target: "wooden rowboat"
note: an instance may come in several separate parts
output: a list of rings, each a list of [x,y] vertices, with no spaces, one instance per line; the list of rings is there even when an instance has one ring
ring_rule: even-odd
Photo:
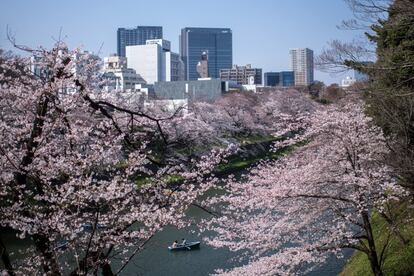
[[[186,244],[182,245],[180,244],[174,247],[170,246],[168,246],[168,249],[171,251],[189,250],[192,250],[200,247],[200,243],[199,241],[195,241],[193,242],[187,242]]]

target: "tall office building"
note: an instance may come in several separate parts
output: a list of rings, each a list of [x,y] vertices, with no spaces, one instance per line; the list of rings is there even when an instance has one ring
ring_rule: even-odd
[[[296,48],[290,50],[291,66],[291,70],[294,71],[295,85],[303,86],[304,85],[310,85],[314,80],[314,71],[313,50],[306,48]]]
[[[162,39],[156,39],[152,40],[147,40],[145,45],[126,46],[126,51],[127,63],[128,67],[133,69],[144,78],[147,84],[154,84],[155,82],[166,81],[176,81],[183,80],[184,76],[183,69],[183,63],[178,54],[170,51],[170,41]]]
[[[197,80],[198,76],[197,69],[197,65],[203,52],[208,52],[208,76],[212,78],[219,78],[221,69],[231,68],[233,63],[232,54],[232,31],[228,28],[200,28],[186,27],[181,30],[180,41],[180,55],[184,63],[185,69],[185,80]]]
[[[153,39],[163,39],[163,31],[161,26],[137,26],[137,28],[130,29],[122,28],[118,28],[117,33],[117,52],[118,56],[126,57],[126,51],[125,53],[126,46],[139,45],[146,45],[146,40]]]

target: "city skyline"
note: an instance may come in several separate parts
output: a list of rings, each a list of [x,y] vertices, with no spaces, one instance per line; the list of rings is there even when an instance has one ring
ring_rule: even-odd
[[[335,26],[352,16],[343,0],[328,1],[312,1],[296,0],[291,3],[263,0],[254,5],[247,1],[227,1],[223,3],[216,0],[211,0],[208,5],[200,6],[201,1],[179,1],[179,5],[165,1],[136,3],[132,1],[125,1],[122,6],[115,6],[107,2],[90,1],[86,3],[74,1],[69,4],[46,1],[39,2],[31,1],[24,2],[18,1],[1,1],[0,7],[5,12],[0,19],[0,47],[7,50],[12,50],[12,46],[7,39],[6,28],[8,27],[15,36],[18,43],[32,47],[44,46],[49,48],[59,36],[60,29],[62,29],[62,36],[70,47],[83,47],[83,49],[97,53],[103,57],[117,52],[117,28],[134,28],[138,26],[163,26],[163,38],[172,41],[172,51],[179,52],[179,36],[181,28],[190,27],[214,27],[231,28],[233,35],[233,64],[251,64],[255,67],[263,68],[263,72],[289,70],[289,48],[309,48],[315,51],[315,58],[331,39],[351,40],[357,33],[339,30]],[[344,75],[331,77],[327,74],[315,71],[315,80],[321,80],[327,83],[340,82]],[[23,16],[27,20],[20,20]],[[116,14],[112,11],[118,9]]]

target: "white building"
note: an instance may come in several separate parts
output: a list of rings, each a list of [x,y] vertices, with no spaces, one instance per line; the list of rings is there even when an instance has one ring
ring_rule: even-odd
[[[347,78],[341,80],[341,85],[339,85],[343,88],[347,88],[351,86],[355,83],[356,83],[356,79],[349,76],[345,77]]]
[[[48,70],[46,66],[44,64],[39,56],[31,56],[30,61],[30,69],[32,74],[37,78],[46,78],[48,75]]]
[[[146,84],[145,80],[133,69],[127,67],[127,59],[124,57],[114,56],[104,57],[104,76],[108,82],[105,87],[105,91],[113,91],[111,90],[120,91],[130,91],[135,90],[136,85],[142,84]]]
[[[244,66],[233,65],[232,68],[222,69],[220,69],[220,79],[226,81],[234,81],[241,85],[256,84],[262,84],[262,69],[260,68],[254,68],[250,65],[252,64],[248,64]]]
[[[148,84],[154,84],[155,82],[166,81],[176,81],[184,79],[184,66],[178,54],[174,53],[170,51],[170,42],[163,39],[156,39],[152,40],[147,40],[145,45],[126,46],[126,51],[127,63],[129,68],[133,68],[137,73],[141,75]]]
[[[290,66],[292,71],[294,71],[295,85],[303,86],[312,84],[314,80],[314,67],[313,50],[306,48],[296,48],[294,49],[290,49]]]
[[[127,68],[127,59],[124,57],[114,55],[109,57],[104,57],[104,69],[105,71],[109,71],[115,69],[123,68]]]

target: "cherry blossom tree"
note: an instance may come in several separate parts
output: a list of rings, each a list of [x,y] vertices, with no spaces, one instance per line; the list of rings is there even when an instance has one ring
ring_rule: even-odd
[[[237,137],[248,136],[258,131],[262,124],[255,125],[255,111],[253,108],[257,103],[257,96],[247,92],[245,93],[231,93],[217,99],[215,102],[211,103],[202,102],[196,103],[191,107],[195,118],[211,126],[218,135],[222,137]]]
[[[132,108],[100,91],[99,62],[79,50],[69,51],[61,41],[51,50],[42,49],[36,50],[24,49],[35,55],[39,74],[34,76],[30,59],[17,57],[1,59],[0,69],[0,226],[14,229],[20,238],[30,237],[32,245],[28,247],[22,260],[11,260],[5,247],[2,255],[7,273],[27,275],[37,274],[58,275],[66,274],[77,275],[95,274],[99,271],[105,275],[115,275],[120,273],[136,253],[165,225],[183,226],[184,211],[195,199],[218,181],[210,175],[211,170],[232,150],[222,149],[214,150],[197,159],[187,163],[178,162],[160,163],[148,146],[157,135],[165,143],[170,143],[166,136],[165,129],[176,114],[166,116],[146,113]],[[110,263],[114,256],[121,259],[121,264],[115,267]],[[179,175],[180,182],[168,180],[170,175]],[[136,181],[144,177],[151,180],[147,183]],[[148,132],[149,126],[157,131]]]
[[[293,116],[300,113],[312,113],[315,109],[315,102],[299,91],[293,90],[282,91],[278,90],[268,92],[253,93],[251,92],[230,93],[217,100],[213,103],[200,102],[195,104],[192,108],[193,117],[210,126],[215,135],[221,137],[240,137],[254,135],[269,135],[274,133],[276,129],[280,127],[279,122],[279,116],[289,115]]]
[[[275,144],[275,150],[288,146],[297,147],[293,152],[275,161],[264,162],[254,168],[240,180],[230,177],[224,188],[225,192],[204,201],[203,206],[209,206],[211,212],[218,215],[210,220],[204,221],[206,230],[218,233],[214,238],[206,238],[208,243],[217,247],[225,247],[235,251],[248,252],[251,257],[247,265],[226,271],[217,271],[225,275],[291,275],[301,269],[310,269],[324,262],[329,254],[340,256],[342,248],[351,248],[367,254],[374,275],[382,275],[381,266],[384,260],[386,248],[378,248],[375,242],[370,221],[370,215],[375,212],[387,215],[384,207],[388,201],[395,200],[404,195],[403,189],[394,182],[393,173],[383,160],[388,153],[384,137],[380,129],[372,124],[371,119],[365,116],[360,103],[351,103],[341,107],[335,106],[319,110],[313,114],[293,117],[288,115],[279,117],[279,135],[285,131],[288,138]]]
[[[316,109],[316,104],[308,95],[293,89],[287,90],[277,90],[261,93],[259,100],[259,104],[254,107],[254,109],[257,115],[256,123],[263,125],[263,129],[270,133],[274,132],[276,129],[281,128],[282,131],[287,130],[279,125],[281,123],[286,123],[286,121],[278,117],[283,116],[285,119],[287,115],[293,118],[299,117],[303,114],[308,114],[313,113]]]

